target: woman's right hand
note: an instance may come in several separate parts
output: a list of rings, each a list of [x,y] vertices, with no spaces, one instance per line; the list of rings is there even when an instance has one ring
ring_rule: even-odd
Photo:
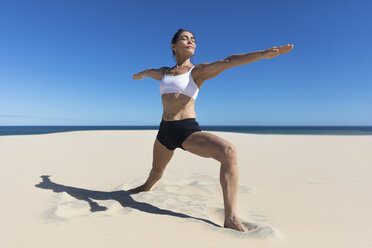
[[[143,80],[141,79],[146,77],[146,70],[143,71],[138,73],[135,73],[132,78],[135,80],[137,79],[138,80]]]

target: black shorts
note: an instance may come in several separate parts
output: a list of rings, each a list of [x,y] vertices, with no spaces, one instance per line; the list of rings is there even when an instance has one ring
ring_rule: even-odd
[[[199,125],[195,118],[187,118],[182,120],[170,121],[164,121],[162,118],[157,136],[157,140],[165,146],[170,150],[174,150],[178,147],[185,150],[182,146],[182,144],[187,137],[193,133],[201,130]]]

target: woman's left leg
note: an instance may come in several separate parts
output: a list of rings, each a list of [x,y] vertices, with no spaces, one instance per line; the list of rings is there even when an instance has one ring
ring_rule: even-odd
[[[238,220],[236,204],[237,200],[238,177],[238,170],[236,150],[234,146],[229,142],[213,134],[205,132],[193,132],[182,144],[184,149],[199,156],[216,159],[217,161],[221,162],[220,173],[220,181],[223,192],[225,215],[225,220],[224,227],[230,228],[245,232],[249,230]]]

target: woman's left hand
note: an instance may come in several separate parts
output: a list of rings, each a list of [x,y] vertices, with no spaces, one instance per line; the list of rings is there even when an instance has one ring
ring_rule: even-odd
[[[288,44],[280,47],[275,47],[264,50],[263,57],[263,58],[270,59],[279,55],[285,54],[286,53],[290,51],[293,47],[293,45]]]

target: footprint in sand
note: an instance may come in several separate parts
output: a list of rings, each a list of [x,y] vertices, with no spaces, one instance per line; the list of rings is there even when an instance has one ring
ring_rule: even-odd
[[[250,237],[260,239],[265,239],[278,238],[278,231],[275,231],[272,227],[268,226],[258,226],[257,228],[253,230],[246,233],[245,235],[248,237]]]
[[[234,230],[226,228],[222,229],[224,233],[228,233],[236,237],[243,238],[248,238],[265,239],[263,240],[270,239],[278,239],[279,237],[279,232],[273,228],[267,225],[263,225],[255,223],[243,221],[240,222],[250,231],[246,232],[241,232]]]

